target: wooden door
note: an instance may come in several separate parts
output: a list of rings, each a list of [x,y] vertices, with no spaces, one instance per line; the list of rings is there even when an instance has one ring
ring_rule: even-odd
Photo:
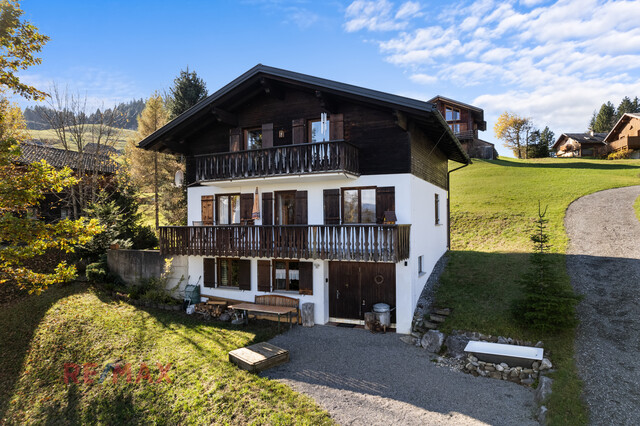
[[[329,313],[331,317],[338,318],[364,320],[364,312],[371,312],[375,303],[386,303],[395,308],[395,264],[385,263],[350,262],[329,262]],[[391,321],[395,323],[395,311],[392,311]]]

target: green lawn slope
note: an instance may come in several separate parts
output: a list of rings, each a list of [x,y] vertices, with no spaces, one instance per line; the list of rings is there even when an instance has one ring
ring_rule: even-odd
[[[442,330],[470,330],[533,341],[542,340],[558,371],[552,375],[555,380],[553,397],[548,402],[550,424],[585,424],[588,420],[586,410],[580,398],[581,383],[577,376],[573,356],[574,329],[558,335],[543,335],[515,324],[510,307],[522,294],[518,281],[529,266],[529,257],[532,247],[529,237],[538,212],[538,202],[547,210],[548,226],[553,260],[561,274],[562,284],[570,289],[570,282],[566,272],[565,257],[568,241],[563,223],[565,212],[570,203],[581,196],[605,189],[640,184],[640,160],[621,160],[615,161],[549,158],[534,160],[503,159],[492,161],[474,160],[474,164],[451,174],[451,206],[452,236],[450,261],[441,279],[441,284],[436,293],[436,303],[454,309]]]
[[[238,369],[228,362],[228,351],[271,337],[274,333],[272,326],[259,323],[240,328],[227,324],[206,323],[181,313],[140,309],[121,302],[116,302],[85,286],[75,284],[68,286],[57,286],[36,297],[29,297],[11,305],[4,305],[0,311],[0,424],[310,424],[332,424],[331,418],[309,398],[293,392],[289,387]],[[64,382],[64,363],[96,363],[97,375],[90,376],[95,382],[88,385],[80,374],[78,384]],[[123,376],[114,384],[110,373],[102,384],[97,382],[106,364],[121,359],[131,364],[133,382],[127,383]],[[143,380],[136,382],[140,367],[144,361],[149,367],[153,383]],[[159,372],[156,363],[171,364],[169,372],[170,384],[164,379],[158,384]]]
[[[52,129],[42,130],[34,130],[30,129],[28,132],[30,138],[52,143],[54,147],[61,148],[63,147],[58,138],[56,131]],[[113,146],[119,150],[124,150],[127,139],[135,134],[134,130],[127,129],[113,128]],[[95,141],[97,134],[94,136],[94,132],[98,132],[97,125],[85,125],[86,129],[84,133],[85,143],[87,144]],[[70,150],[77,150],[72,146],[71,146]],[[70,137],[69,142],[73,145]]]

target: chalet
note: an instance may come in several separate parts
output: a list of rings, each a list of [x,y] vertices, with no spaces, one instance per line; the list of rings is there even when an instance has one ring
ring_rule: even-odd
[[[494,145],[492,143],[479,139],[478,132],[486,130],[486,122],[484,119],[484,111],[480,108],[457,101],[441,96],[437,96],[428,101],[434,104],[439,112],[440,112],[468,155],[473,158],[492,159],[496,159],[498,155]]]
[[[613,152],[625,149],[632,150],[640,150],[640,114],[636,113],[625,113],[606,136],[603,141],[607,144],[607,152]],[[631,158],[640,158],[640,152],[637,151],[631,154]]]
[[[202,284],[201,295],[251,302],[259,295],[279,294],[314,303],[315,323],[339,322],[360,323],[375,303],[386,303],[395,308],[391,316],[398,332],[409,334],[413,312],[429,273],[447,249],[448,225],[448,159],[467,165],[471,161],[434,104],[261,65],[257,65],[140,142],[141,149],[182,154],[187,158],[188,227],[160,227],[160,253],[171,256],[187,256],[189,284]]]
[[[557,157],[586,157],[597,156],[606,145],[604,141],[606,133],[599,133],[589,132],[587,133],[563,133],[558,139],[553,146]]]
[[[98,176],[108,181],[116,172],[116,164],[107,153],[112,151],[105,149],[103,145],[98,148],[94,147],[89,150],[93,151],[81,154],[76,151],[66,150],[35,142],[25,142],[20,145],[21,154],[15,163],[24,165],[45,160],[48,164],[57,169],[68,167],[77,172],[79,168],[83,168],[83,173]],[[61,193],[47,193],[41,202],[36,214],[47,222],[51,222],[71,216],[72,207],[69,203],[67,192]]]

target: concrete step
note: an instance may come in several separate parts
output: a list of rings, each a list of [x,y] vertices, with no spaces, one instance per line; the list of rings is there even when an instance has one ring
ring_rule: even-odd
[[[429,318],[430,318],[430,321],[438,323],[441,323],[445,321],[447,317],[433,314],[431,314]]]
[[[447,316],[451,313],[451,309],[449,308],[441,308],[439,309],[434,309],[433,312],[435,314],[443,316]]]

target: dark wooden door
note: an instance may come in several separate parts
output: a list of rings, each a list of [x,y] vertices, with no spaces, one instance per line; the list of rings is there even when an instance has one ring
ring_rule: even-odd
[[[375,303],[386,303],[395,308],[395,264],[383,263],[349,262],[329,262],[329,313],[331,317],[364,320],[364,312],[370,312]],[[393,311],[391,320],[395,323],[395,311]]]

